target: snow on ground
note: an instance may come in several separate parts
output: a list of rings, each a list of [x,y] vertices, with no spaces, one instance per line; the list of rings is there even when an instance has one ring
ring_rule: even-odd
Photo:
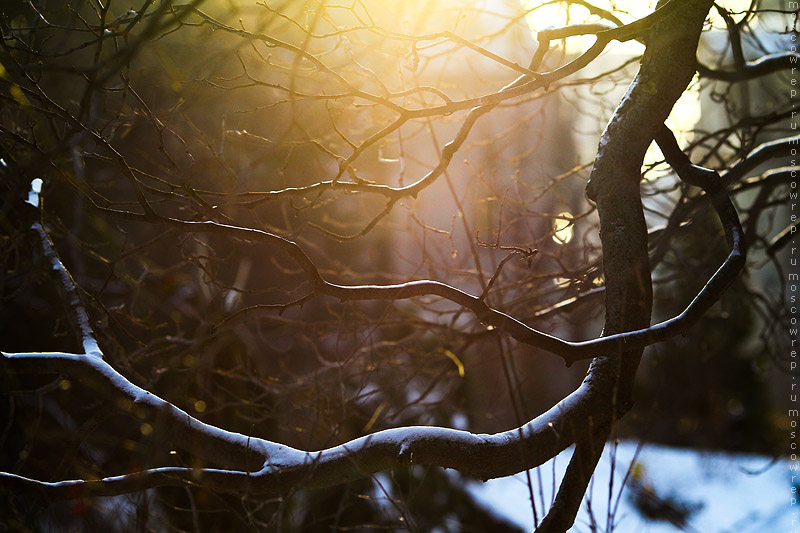
[[[673,533],[677,531],[704,533],[781,533],[800,532],[800,517],[796,510],[800,506],[790,507],[791,481],[789,462],[762,456],[691,450],[624,442],[615,446],[610,443],[606,447],[578,516],[572,532],[590,532],[593,519],[599,532],[611,531],[609,524],[613,524],[616,533]],[[479,502],[529,531],[533,529],[533,514],[526,474],[522,473],[512,477],[493,480],[485,483],[469,482],[469,489]],[[553,479],[561,480],[572,452],[571,448],[529,474],[539,519],[553,497]],[[633,505],[636,500],[651,513],[661,519],[648,519]],[[613,472],[613,483],[610,498],[608,489]],[[622,494],[619,489],[628,474]],[[797,520],[793,529],[792,516]]]

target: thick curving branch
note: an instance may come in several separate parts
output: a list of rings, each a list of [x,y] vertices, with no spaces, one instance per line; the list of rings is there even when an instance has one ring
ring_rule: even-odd
[[[761,144],[749,153],[746,158],[738,162],[722,175],[722,184],[727,187],[734,184],[743,178],[750,172],[769,159],[785,156],[791,148],[800,146],[800,135],[793,135],[795,136],[781,138],[765,142]]]
[[[0,473],[3,485],[17,492],[52,500],[81,497],[114,495],[160,486],[200,484],[213,489],[269,494],[278,494],[294,488],[316,488],[338,484],[396,466],[418,464],[456,469],[466,474],[484,479],[506,476],[540,465],[568,446],[574,439],[591,407],[582,388],[542,415],[518,428],[490,435],[436,427],[405,427],[380,431],[323,451],[307,452],[255,437],[234,433],[203,423],[170,403],[130,382],[100,358],[81,354],[57,353],[0,353],[0,366],[9,374],[40,374],[57,373],[72,377],[97,393],[103,401],[132,413],[142,422],[153,422],[155,439],[165,445],[181,447],[203,458],[234,470],[212,468],[192,469],[167,467],[97,480],[68,480],[60,482],[43,482],[7,473]]]
[[[478,435],[459,430],[431,427],[396,428],[375,433],[326,450],[307,452],[255,437],[227,431],[200,421],[167,401],[129,381],[104,360],[99,349],[82,354],[62,353],[0,353],[0,367],[5,375],[38,374],[59,374],[69,376],[93,391],[105,404],[129,413],[142,423],[151,423],[156,443],[170,448],[179,447],[208,461],[231,469],[166,467],[96,480],[39,481],[8,473],[0,473],[3,487],[16,493],[49,500],[119,494],[160,486],[202,484],[212,489],[275,494],[298,488],[313,488],[338,484],[396,466],[416,464],[453,468],[483,479],[505,476],[540,465],[570,444],[593,408],[584,385],[547,412],[519,428],[491,435]],[[60,275],[55,279],[64,286],[65,294],[75,294],[76,288],[39,221],[31,224],[39,238]],[[85,310],[71,298],[66,311],[88,321]],[[41,182],[37,180],[29,202],[38,213]]]
[[[639,71],[603,132],[586,192],[589,198],[596,202],[599,218],[606,291],[604,336],[613,336],[648,327],[652,309],[652,286],[648,253],[648,231],[644,216],[640,189],[641,169],[646,151],[676,102],[688,85],[694,73],[694,59],[703,22],[711,6],[710,0],[673,1],[661,7],[680,5],[680,9],[668,18],[661,21],[645,36],[646,48]],[[591,403],[596,406],[592,417],[586,420],[584,432],[578,440],[565,477],[554,503],[538,530],[542,533],[564,533],[571,527],[608,434],[607,426],[630,409],[636,372],[643,352],[642,347],[620,346],[616,351],[601,352],[593,361],[585,378]],[[673,327],[661,325],[659,329]]]
[[[324,279],[309,256],[295,242],[262,230],[207,221],[188,221],[111,211],[115,214],[130,219],[154,223],[165,223],[186,232],[224,233],[252,241],[268,243],[283,250],[299,264],[312,284],[315,295],[329,296],[345,301],[370,300],[394,300],[425,296],[438,296],[471,310],[481,322],[502,330],[520,342],[541,348],[562,357],[567,364],[591,358],[604,351],[640,348],[665,340],[690,328],[716,300],[736,275],[743,264],[740,251],[731,246],[731,255],[680,315],[650,327],[585,341],[566,341],[535,329],[515,318],[487,305],[483,299],[441,282],[428,280],[421,280],[389,285],[338,285]],[[741,242],[741,225],[731,203],[730,209],[723,204],[714,205],[723,224],[729,244]]]
[[[398,300],[424,296],[437,296],[469,309],[484,324],[495,327],[520,342],[546,350],[562,358],[567,365],[594,357],[601,352],[640,348],[666,340],[689,329],[719,297],[744,263],[735,257],[730,267],[727,260],[680,315],[649,327],[583,341],[567,341],[535,329],[518,319],[490,306],[479,296],[475,296],[445,283],[431,280],[418,280],[386,285],[340,285],[325,280],[312,260],[298,244],[285,238],[262,230],[208,221],[189,221],[103,209],[103,211],[132,220],[169,225],[184,232],[197,233],[221,233],[251,241],[268,243],[286,252],[302,269],[313,286],[313,295],[333,297],[343,301],[380,300]],[[718,211],[724,226],[732,231],[741,226],[735,211]],[[732,249],[731,254],[738,257],[739,252]]]
[[[572,526],[591,479],[602,454],[607,439],[610,433],[608,429],[604,429],[577,443],[572,457],[560,486],[555,500],[552,507],[535,531],[540,533],[563,532]]]
[[[793,52],[785,52],[783,53],[777,53],[764,56],[754,61],[746,62],[735,70],[715,70],[702,64],[698,63],[697,70],[700,77],[721,81],[730,82],[746,81],[774,73],[783,70],[789,70],[793,67],[796,67],[800,54]]]

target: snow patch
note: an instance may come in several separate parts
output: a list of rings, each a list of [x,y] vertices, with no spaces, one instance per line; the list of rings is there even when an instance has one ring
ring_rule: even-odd
[[[41,178],[35,178],[31,183],[31,189],[28,194],[27,203],[33,206],[38,208],[40,201],[40,194],[42,189],[43,181]]]
[[[674,533],[680,531],[711,533],[753,533],[771,531],[791,531],[792,519],[789,498],[791,483],[788,460],[755,455],[680,449],[654,445],[642,446],[637,455],[638,443],[624,442],[615,447],[612,443],[607,444],[571,532],[576,533],[595,531],[610,531],[609,525],[614,524],[614,533]],[[472,495],[499,515],[527,530],[533,530],[533,515],[525,472],[514,476],[492,480],[485,483],[469,482],[467,488]],[[554,498],[554,480],[560,483],[572,453],[571,447],[530,473],[539,520]],[[683,523],[668,513],[659,520],[645,518],[633,503],[638,499],[641,503],[643,492],[648,498],[651,490],[657,499],[685,512]],[[620,489],[627,473],[628,477],[624,488]]]

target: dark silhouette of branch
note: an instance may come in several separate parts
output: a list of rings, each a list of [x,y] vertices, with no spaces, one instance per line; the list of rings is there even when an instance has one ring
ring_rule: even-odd
[[[750,80],[783,70],[788,70],[797,65],[799,54],[792,52],[786,52],[784,53],[777,53],[763,56],[756,60],[749,62],[745,62],[741,67],[734,70],[715,70],[699,63],[697,66],[698,74],[702,77],[731,83],[736,82]]]

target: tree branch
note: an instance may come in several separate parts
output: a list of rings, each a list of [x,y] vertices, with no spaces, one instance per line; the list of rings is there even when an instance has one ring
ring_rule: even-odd
[[[652,309],[652,287],[648,254],[647,227],[644,217],[639,183],[645,152],[694,74],[694,58],[703,22],[712,3],[708,0],[687,0],[679,3],[674,0],[659,8],[681,6],[670,17],[659,21],[644,38],[647,46],[639,71],[603,132],[586,192],[596,202],[599,218],[606,291],[604,336],[615,336],[627,331],[648,327]],[[592,417],[585,420],[593,434],[578,441],[565,479],[576,485],[562,488],[543,523],[547,532],[565,532],[573,523],[589,479],[588,470],[592,470],[600,456],[609,425],[631,407],[634,380],[643,348],[628,345],[602,353],[593,360],[584,382],[588,387],[588,395],[596,406]],[[668,329],[686,319],[677,317],[650,329]],[[599,444],[593,437],[604,435]],[[684,314],[695,304],[693,300]]]
[[[338,285],[325,280],[310,257],[294,242],[262,230],[218,223],[211,221],[185,221],[171,218],[155,217],[103,209],[107,212],[133,220],[151,223],[164,223],[186,232],[222,233],[256,242],[264,242],[282,249],[296,261],[311,282],[315,294],[333,297],[343,301],[376,300],[397,300],[423,296],[438,296],[471,310],[482,323],[493,326],[510,335],[517,341],[544,349],[559,356],[569,365],[581,360],[589,359],[601,353],[640,348],[665,340],[690,328],[714,302],[744,263],[737,258],[740,251],[731,248],[731,256],[711,278],[683,312],[677,316],[649,327],[584,341],[566,341],[535,329],[513,317],[489,306],[479,297],[438,281],[420,280],[390,285]],[[715,204],[724,226],[732,231],[741,226],[736,213],[727,209],[719,210]]]
[[[740,67],[735,70],[730,71],[724,70],[715,70],[698,62],[697,67],[698,74],[702,77],[710,79],[728,82],[734,82],[750,80],[783,70],[788,70],[797,65],[798,59],[800,55],[794,52],[784,52],[764,56],[754,61],[745,63]]]

